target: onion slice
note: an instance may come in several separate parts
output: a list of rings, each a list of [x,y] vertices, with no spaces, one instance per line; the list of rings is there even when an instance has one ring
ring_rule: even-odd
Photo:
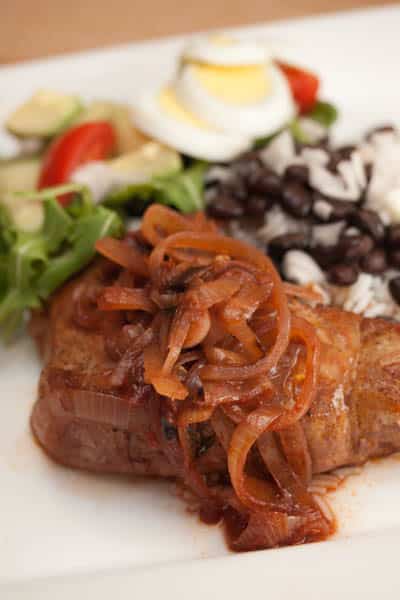
[[[300,419],[307,413],[316,395],[319,370],[319,344],[315,329],[308,321],[291,313],[306,302],[320,302],[320,297],[312,290],[283,283],[270,259],[257,249],[218,233],[215,225],[200,213],[187,217],[158,204],[146,210],[140,232],[131,235],[128,241],[105,239],[98,242],[98,251],[120,267],[113,285],[101,283],[97,302],[99,315],[108,312],[112,326],[111,337],[115,340],[121,328],[120,344],[114,342],[113,360],[118,362],[110,377],[111,385],[125,386],[148,384],[150,402],[159,451],[165,454],[187,486],[213,510],[229,512],[239,524],[231,542],[235,549],[249,549],[317,539],[333,527],[307,489],[311,479],[312,463]],[[196,455],[196,438],[211,429],[217,435],[216,453],[212,447],[204,458]],[[164,439],[161,422],[162,417],[178,428],[173,440]],[[207,466],[222,463],[221,471],[209,486]],[[227,467],[231,485],[226,485]]]
[[[117,286],[110,286],[112,287],[105,288],[98,299],[98,305],[99,309],[104,311],[117,310],[139,310],[151,313],[155,313],[157,307],[151,300],[147,291],[143,289],[135,289]]]
[[[95,247],[98,252],[108,259],[131,272],[143,277],[147,277],[149,273],[147,263],[147,258],[134,248],[123,241],[108,237],[97,240]]]

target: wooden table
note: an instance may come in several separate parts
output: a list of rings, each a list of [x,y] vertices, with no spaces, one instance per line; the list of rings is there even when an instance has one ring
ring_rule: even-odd
[[[0,63],[7,63],[54,54],[167,35],[219,27],[287,18],[310,14],[387,4],[388,0],[280,0],[74,0],[0,0]]]

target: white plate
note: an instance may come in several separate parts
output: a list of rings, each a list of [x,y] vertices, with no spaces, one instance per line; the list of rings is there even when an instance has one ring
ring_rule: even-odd
[[[133,593],[144,598],[232,598],[254,597],[323,599],[383,596],[397,598],[400,587],[396,564],[400,539],[400,463],[395,457],[369,466],[331,498],[338,518],[339,533],[326,543],[233,556],[227,552],[220,530],[199,524],[171,494],[167,483],[98,476],[71,471],[52,464],[31,439],[28,423],[40,367],[31,342],[26,338],[8,350],[0,349],[1,376],[0,381],[1,416],[0,425],[0,599],[42,599],[124,598]],[[316,69],[324,79],[324,96],[337,103],[343,113],[336,133],[339,138],[353,138],[372,125],[389,121],[400,121],[400,86],[398,73],[400,8],[396,7],[240,29],[241,34],[271,40],[282,56]],[[142,85],[170,72],[182,43],[182,38],[127,46],[0,69],[0,118],[6,115],[10,108],[40,87],[77,91],[88,97],[129,100]],[[6,145],[6,140],[0,137],[0,154]]]

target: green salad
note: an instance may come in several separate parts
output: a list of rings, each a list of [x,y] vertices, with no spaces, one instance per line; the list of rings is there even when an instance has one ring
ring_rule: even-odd
[[[161,143],[144,135],[134,127],[129,107],[121,104],[95,101],[86,105],[77,96],[41,90],[10,115],[5,125],[8,130],[22,145],[26,139],[35,141],[35,153],[4,160],[0,156],[0,334],[8,341],[22,324],[26,310],[40,308],[53,292],[72,276],[82,270],[95,256],[95,242],[104,236],[122,236],[126,218],[140,215],[151,202],[166,204],[183,213],[205,210],[205,176],[209,167],[218,164],[226,168],[232,159],[215,161],[194,152],[189,156],[173,141]],[[293,88],[294,100],[298,106],[298,115],[271,135],[250,140],[247,150],[264,146],[283,129],[288,129],[296,141],[307,144],[312,143],[310,121],[324,134],[337,118],[337,111],[331,104],[318,100],[318,81],[308,73],[280,65],[290,84],[294,76],[303,80],[303,97],[298,96],[298,87]],[[212,144],[205,147],[213,154]],[[200,127],[199,142],[204,132]]]
[[[103,206],[95,206],[87,189],[71,184],[34,193],[24,192],[20,193],[16,192],[11,200],[17,203],[27,203],[32,207],[39,202],[43,208],[43,223],[34,231],[26,231],[18,227],[7,208],[3,205],[0,211],[0,330],[4,339],[9,340],[22,323],[25,310],[39,308],[52,292],[91,261],[95,253],[94,246],[97,240],[106,236],[120,236],[123,231],[123,224],[117,213]],[[74,197],[65,209],[58,201],[59,195],[67,193]]]

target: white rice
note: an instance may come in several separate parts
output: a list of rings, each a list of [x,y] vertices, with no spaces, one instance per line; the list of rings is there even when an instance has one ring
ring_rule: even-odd
[[[362,472],[362,468],[357,466],[350,466],[346,467],[342,467],[334,470],[329,473],[324,473],[316,475],[313,477],[311,482],[308,487],[308,491],[314,495],[323,496],[329,492],[336,491],[339,486],[343,481],[348,479],[349,477],[358,475]]]
[[[314,202],[313,209],[314,214],[323,221],[328,221],[330,218],[333,212],[333,208],[331,204],[325,200],[321,199]]]
[[[361,273],[356,281],[353,285],[345,287],[329,286],[329,291],[332,303],[343,308],[348,311],[354,312],[370,318],[379,317],[385,317],[400,320],[400,308],[392,297],[389,288],[389,282],[392,277],[400,275],[400,271],[389,270],[382,276],[375,276],[365,273]]]
[[[400,133],[388,131],[374,133],[368,141],[360,144],[351,154],[349,160],[342,160],[337,167],[337,175],[327,169],[329,156],[326,151],[319,149],[305,148],[297,156],[287,133],[279,135],[272,153],[265,149],[264,154],[270,167],[281,173],[283,165],[303,164],[308,167],[311,186],[325,196],[353,201],[359,200],[367,185],[365,165],[369,164],[372,171],[372,175],[367,191],[366,207],[377,212],[386,225],[400,222]],[[377,316],[400,319],[400,306],[393,300],[389,288],[390,278],[400,275],[400,271],[390,270],[379,276],[361,273],[353,285],[345,287],[329,285],[323,272],[312,258],[307,254],[294,249],[286,254],[283,261],[283,272],[285,277],[300,284],[314,282],[332,303],[345,309],[371,318]],[[266,216],[266,224],[259,230],[257,235],[267,242],[277,235],[296,232],[309,232],[312,245],[334,246],[345,227],[345,222],[310,226],[287,215],[278,207],[274,207]],[[327,222],[331,218],[333,209],[329,202],[322,199],[314,202],[313,212],[321,220]],[[356,228],[346,228],[346,235],[355,235],[361,232]]]
[[[318,494],[314,494],[313,496],[316,503],[319,507],[321,511],[324,516],[329,522],[333,522],[335,519],[333,512],[329,504],[325,498]]]
[[[297,154],[292,134],[286,130],[274,138],[270,144],[259,153],[264,164],[281,176],[289,165],[303,165],[309,168],[309,185],[328,199],[339,199],[356,202],[366,193],[365,207],[377,212],[386,225],[400,222],[400,132],[377,132],[355,147],[348,158],[339,162],[336,174],[328,169],[330,154],[323,149],[305,147]],[[379,276],[361,273],[354,284],[346,287],[329,285],[324,272],[310,255],[299,250],[291,250],[285,254],[282,265],[283,274],[287,279],[300,284],[314,284],[322,294],[325,302],[368,317],[386,317],[400,320],[400,307],[393,299],[389,289],[389,282],[392,277],[400,275],[400,271],[390,270]],[[232,221],[229,226],[231,235],[264,249],[272,239],[286,234],[301,233],[308,236],[313,246],[335,246],[342,234],[355,235],[361,233],[357,227],[346,227],[345,221],[329,223],[334,209],[327,199],[321,198],[314,201],[312,212],[323,223],[315,225],[293,218],[276,205],[266,212],[264,224],[254,232],[244,231],[238,222]],[[229,167],[213,167],[208,177],[224,181],[230,177]],[[366,164],[370,167],[372,175],[367,188]]]
[[[312,227],[311,236],[311,240],[313,245],[319,245],[327,247],[334,246],[338,243],[340,235],[345,228],[346,222],[342,220],[337,222],[328,224],[316,225]]]
[[[277,174],[282,175],[287,167],[294,162],[296,158],[296,154],[294,140],[292,136],[288,130],[285,130],[274,138],[260,153],[260,157],[264,164],[275,171]]]
[[[282,270],[285,278],[298,284],[305,285],[312,283],[322,284],[326,282],[326,277],[323,271],[310,255],[305,252],[298,250],[289,250],[284,256],[282,263]]]
[[[360,151],[365,161],[369,161],[373,166],[372,177],[369,185],[366,206],[377,212],[385,222],[400,222],[400,134],[396,132],[382,132],[374,134],[368,142],[362,145]]]
[[[291,233],[296,233],[298,232],[307,233],[309,229],[309,225],[307,223],[294,219],[286,213],[277,205],[275,205],[265,214],[265,224],[257,231],[256,236],[257,238],[265,243],[267,243],[275,237]]]

